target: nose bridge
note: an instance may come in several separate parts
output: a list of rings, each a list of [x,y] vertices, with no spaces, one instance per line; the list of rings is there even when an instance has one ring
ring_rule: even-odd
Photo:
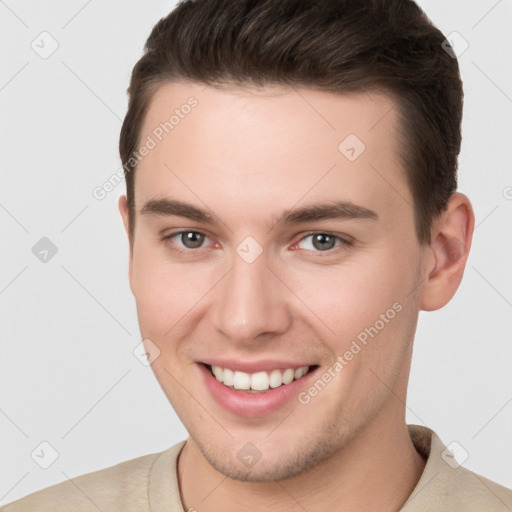
[[[267,267],[268,262],[265,254],[259,254],[255,259],[247,258],[243,251],[244,247],[242,243],[233,257],[232,268],[222,283],[221,292],[218,298],[215,310],[215,325],[218,330],[234,341],[243,342],[250,342],[262,333],[277,334],[285,331],[289,325],[291,319],[285,295],[287,288],[276,286],[276,279]]]

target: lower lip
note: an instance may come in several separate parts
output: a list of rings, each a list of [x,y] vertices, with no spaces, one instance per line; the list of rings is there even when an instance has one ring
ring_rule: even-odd
[[[237,415],[250,418],[262,416],[270,414],[281,408],[293,398],[297,396],[311,378],[316,371],[317,367],[299,379],[275,388],[271,388],[267,391],[254,393],[238,390],[228,387],[218,381],[204,364],[199,363],[198,365],[203,377],[205,383],[215,401],[226,410]]]

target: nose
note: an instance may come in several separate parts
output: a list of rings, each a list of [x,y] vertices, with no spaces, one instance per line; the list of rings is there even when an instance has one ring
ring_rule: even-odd
[[[264,252],[254,261],[249,263],[234,253],[232,268],[221,282],[215,298],[214,315],[214,322],[216,329],[228,338],[239,345],[252,346],[256,343],[260,344],[263,338],[270,339],[277,335],[285,332],[290,327],[292,320],[290,305],[290,292],[276,276],[275,270],[268,269],[268,262]]]

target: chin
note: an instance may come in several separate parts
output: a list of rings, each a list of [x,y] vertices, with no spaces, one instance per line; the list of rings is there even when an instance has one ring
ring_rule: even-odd
[[[230,479],[244,482],[261,483],[266,483],[280,481],[292,478],[311,468],[299,466],[293,461],[288,462],[284,461],[259,461],[251,468],[244,468],[238,459],[235,458],[230,460],[224,460],[220,462],[218,460],[208,459],[209,463],[219,472]]]
[[[266,483],[287,480],[311,470],[317,465],[330,458],[337,448],[334,436],[330,435],[327,442],[318,438],[315,443],[307,443],[304,439],[300,439],[299,446],[288,445],[281,445],[280,450],[272,450],[270,454],[260,453],[261,458],[255,462],[245,464],[239,453],[231,453],[228,457],[225,452],[219,452],[210,448],[205,450],[200,442],[198,445],[205,458],[219,472],[231,479],[245,482]]]

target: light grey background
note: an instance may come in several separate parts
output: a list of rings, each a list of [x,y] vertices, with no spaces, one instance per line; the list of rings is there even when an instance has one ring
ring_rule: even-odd
[[[149,367],[143,366],[131,353],[140,341],[134,301],[127,280],[128,246],[117,209],[117,199],[124,191],[123,183],[99,202],[91,193],[120,168],[117,150],[119,132],[126,107],[126,91],[130,73],[154,24],[174,7],[174,2],[73,0],[69,2],[0,0],[0,175],[0,219],[2,230],[0,281],[1,340],[0,475],[0,504],[4,504],[43,487],[138,456],[163,450],[186,437],[186,432],[167,401]],[[508,0],[463,1],[427,0],[420,3],[446,36],[455,31],[470,45],[459,59],[465,87],[464,141],[460,162],[460,190],[471,197],[478,222],[462,287],[449,305],[439,312],[420,314],[408,400],[407,421],[432,427],[447,445],[455,440],[454,451],[466,467],[502,484],[512,487],[512,354],[511,343],[512,274],[511,269],[512,163],[512,2]],[[36,258],[31,249],[44,236],[56,245],[59,251],[45,263]],[[31,457],[50,460],[52,451],[40,442],[47,441],[58,453],[58,459],[47,469],[42,469]],[[41,54],[50,51],[53,37],[59,48],[45,60],[32,49],[31,42]]]

